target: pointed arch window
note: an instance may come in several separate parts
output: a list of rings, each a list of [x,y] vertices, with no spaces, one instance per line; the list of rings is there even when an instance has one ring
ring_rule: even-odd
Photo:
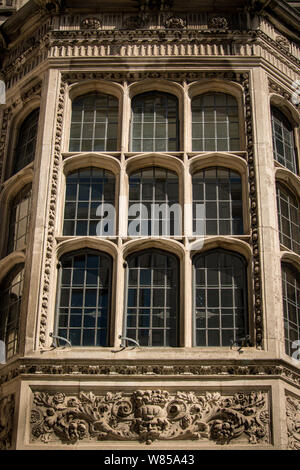
[[[300,337],[300,274],[294,267],[286,263],[282,263],[282,281],[283,299],[284,321],[285,343],[285,348],[286,352],[290,357],[300,347],[293,342],[299,341]]]
[[[232,95],[221,93],[207,93],[194,97],[192,101],[192,151],[236,151],[240,150],[239,122],[239,117],[237,100]]]
[[[149,92],[135,96],[132,100],[131,142],[131,151],[135,152],[142,151],[179,151],[179,128],[178,105],[178,99],[173,95],[156,91],[154,92]]]
[[[244,260],[240,255],[223,250],[213,250],[206,253],[198,255],[194,258],[194,342],[195,346],[230,346],[232,340],[234,342],[239,338],[245,337],[248,331],[247,296],[247,286],[246,265]]]
[[[127,295],[126,304],[125,335],[139,342],[140,346],[178,346],[179,294],[179,263],[177,259],[174,255],[154,249],[134,254],[129,257],[127,261],[128,265],[127,270]]]
[[[109,255],[101,252],[86,250],[84,251],[64,255],[61,259],[61,266],[59,275],[58,296],[57,326],[56,330],[58,335],[70,341],[73,346],[109,346],[109,324],[111,304],[111,291],[112,261]]]
[[[6,358],[8,359],[15,355],[18,351],[19,341],[19,328],[21,304],[23,291],[24,265],[19,265],[14,268],[6,277],[1,284],[0,289],[0,340],[4,341],[6,350]]]
[[[72,106],[72,111],[70,137],[69,152],[80,151],[93,151],[97,152],[102,151],[117,151],[118,139],[118,99],[112,95],[96,93],[91,93],[74,99]]]
[[[15,152],[12,174],[16,173],[33,161],[34,161],[35,155],[36,144],[38,127],[39,113],[39,109],[36,109],[30,113],[23,122],[20,128],[18,138],[17,144]]]
[[[295,147],[293,126],[291,124],[284,114],[278,109],[272,106],[271,111],[272,130],[273,148],[273,152],[275,160],[280,163],[292,172],[297,174],[297,170]]]

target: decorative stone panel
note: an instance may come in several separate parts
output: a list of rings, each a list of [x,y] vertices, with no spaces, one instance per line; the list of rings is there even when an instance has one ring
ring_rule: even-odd
[[[290,395],[286,395],[286,408],[287,424],[288,444],[288,448],[294,450],[300,450],[300,399]]]
[[[8,395],[0,400],[0,450],[7,450],[11,449],[12,445],[13,419],[14,418],[15,402],[14,395]]]
[[[117,391],[95,394],[91,391],[81,392],[77,395],[71,395],[58,391],[51,393],[35,391],[33,398],[33,406],[31,412],[31,442],[58,442],[72,444],[82,441],[83,443],[107,440],[112,441],[138,441],[149,445],[154,441],[194,440],[226,445],[233,443],[242,444],[256,444],[265,445],[270,443],[270,417],[268,392],[262,391],[240,392],[230,395],[222,395],[217,392],[200,393],[193,391],[136,390],[132,392]]]

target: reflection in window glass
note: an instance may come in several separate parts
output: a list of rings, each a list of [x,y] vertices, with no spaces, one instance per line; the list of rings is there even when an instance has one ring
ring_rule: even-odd
[[[19,322],[21,304],[23,288],[23,278],[24,270],[19,267],[8,275],[0,286],[0,340],[4,341],[6,349],[6,359],[10,358],[18,352]]]
[[[290,170],[294,173],[297,173],[297,169],[295,153],[295,147],[294,140],[293,127],[282,112],[275,108],[271,108],[272,127],[273,147],[274,159]]]
[[[20,128],[18,140],[15,152],[13,171],[12,174],[16,173],[33,161],[34,161],[36,144],[38,126],[39,114],[39,109],[36,109],[25,119]]]
[[[140,151],[177,151],[179,146],[178,137],[178,103],[176,97],[167,93],[153,92],[135,96],[132,101],[132,114],[131,137],[131,151],[135,152]]]
[[[11,208],[10,222],[9,227],[8,246],[7,253],[11,253],[12,251],[19,250],[26,248],[28,236],[30,216],[31,200],[31,187],[29,184],[20,191],[13,201]]]
[[[239,125],[237,100],[231,95],[220,93],[207,93],[195,97],[192,101],[192,151],[236,151],[240,150]]]
[[[87,235],[92,236],[110,236],[114,234],[114,227],[115,223],[114,218],[115,196],[115,177],[110,171],[98,168],[88,167],[89,168],[80,169],[68,175],[66,179],[66,187],[65,206],[63,234],[72,236],[76,235],[81,236]],[[111,207],[110,211],[100,210],[105,204],[109,204]]]
[[[298,271],[291,266],[284,263],[282,265],[282,282],[283,298],[284,320],[285,342],[286,355],[292,356],[298,349],[300,346],[292,343],[299,341],[300,337],[300,276]]]
[[[129,215],[128,219],[129,227],[129,234],[133,236],[138,235],[146,236],[149,235],[163,236],[181,235],[181,211],[179,205],[179,190],[178,177],[176,173],[172,171],[157,167],[150,167],[138,171],[132,174],[129,179]],[[130,229],[133,227],[134,231]]]
[[[72,113],[69,152],[78,151],[117,151],[118,123],[118,101],[116,97],[109,95],[94,93],[77,98],[73,101],[72,108]]]
[[[232,340],[234,342],[239,338],[245,337],[248,328],[247,324],[246,273],[246,268],[243,259],[238,255],[228,252],[218,250],[214,250],[205,254],[197,256],[194,261],[194,302],[195,314],[194,318],[195,326],[195,346],[230,346]]]
[[[195,234],[200,235],[228,235],[226,234],[238,235],[243,233],[243,219],[242,186],[240,174],[227,168],[213,167],[199,171],[193,175],[193,230]]]
[[[126,318],[126,336],[138,341],[141,346],[178,346],[178,260],[173,256],[156,250],[152,250],[131,256],[128,261],[127,295]]]
[[[111,282],[111,260],[109,256],[103,253],[99,254],[95,252],[83,252],[71,255],[65,255],[61,261],[61,267],[59,291],[57,328],[58,335],[70,341],[73,346],[107,346],[109,342],[109,334],[108,330],[110,310]]]
[[[298,202],[295,196],[288,190],[285,187],[278,183],[276,188],[277,192],[277,202],[278,218],[280,239],[280,243],[286,247],[292,250],[298,254],[300,254],[300,228],[299,207]]]

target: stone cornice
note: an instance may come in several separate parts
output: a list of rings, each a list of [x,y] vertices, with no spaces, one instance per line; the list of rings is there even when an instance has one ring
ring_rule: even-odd
[[[58,359],[44,359],[23,358],[1,367],[0,373],[0,384],[2,385],[14,379],[21,377],[34,380],[42,378],[47,379],[58,376],[73,379],[79,379],[113,377],[150,378],[160,378],[195,379],[225,378],[256,379],[277,379],[281,378],[292,385],[300,388],[300,370],[287,364],[282,360],[227,360],[221,360],[213,362],[208,360],[195,361],[189,360],[182,360],[178,361],[170,360],[159,361],[151,360],[147,361],[131,360],[90,360]]]

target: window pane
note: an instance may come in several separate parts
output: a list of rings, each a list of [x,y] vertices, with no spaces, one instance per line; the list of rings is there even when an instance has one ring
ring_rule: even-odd
[[[38,126],[39,114],[39,109],[36,109],[24,120],[20,128],[17,144],[14,157],[14,164],[12,174],[16,173],[33,161],[34,161],[36,144]]]
[[[273,147],[274,159],[280,163],[291,171],[297,174],[297,169],[295,152],[294,133],[292,126],[288,120],[283,113],[276,108],[272,107],[271,110],[272,123],[272,127]]]
[[[282,267],[282,281],[283,303],[284,316],[286,353],[291,357],[298,347],[294,342],[300,339],[300,278],[299,273],[295,268],[283,262]]]
[[[219,250],[215,250],[202,255],[198,255],[194,260],[194,293],[195,297],[194,301],[195,309],[194,314],[195,346],[228,346],[239,338],[246,335],[247,331],[247,326],[244,319],[247,312],[246,294],[247,290],[246,275],[246,270],[243,259],[238,255],[228,252]]]
[[[178,105],[176,97],[167,93],[153,92],[135,96],[132,101],[131,148],[132,151],[163,151],[178,150],[179,146],[178,129]]]
[[[104,254],[96,254],[84,252],[80,254],[66,255],[62,258],[61,263],[60,293],[59,297],[57,317],[57,325],[64,328],[60,335],[69,340],[73,346],[108,346],[106,339],[108,326],[108,318],[107,311],[110,307],[110,289],[111,267],[111,260],[109,256]]]
[[[138,341],[141,346],[177,346],[178,300],[178,262],[174,257],[155,250],[131,256],[128,261],[127,313],[126,318],[126,336],[130,337]]]

